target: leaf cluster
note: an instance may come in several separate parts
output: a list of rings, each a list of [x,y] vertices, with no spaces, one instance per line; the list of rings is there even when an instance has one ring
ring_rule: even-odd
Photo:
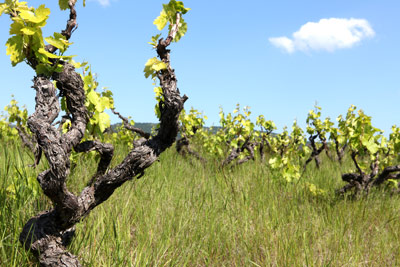
[[[25,127],[26,127],[27,123],[28,116],[28,112],[25,106],[21,109],[18,105],[18,102],[14,99],[13,98],[10,102],[4,109],[8,114],[8,122],[11,123],[15,123],[20,126]]]
[[[63,35],[59,33],[55,33],[51,36],[43,38],[42,29],[46,24],[51,11],[42,4],[38,8],[28,7],[26,2],[12,1],[10,0],[0,5],[0,15],[4,13],[10,15],[12,22],[9,33],[11,36],[6,43],[7,49],[7,55],[10,55],[12,66],[16,66],[20,62],[25,61],[30,65],[35,68],[37,74],[42,74],[50,76],[54,71],[61,71],[62,67],[58,63],[59,60],[69,60],[74,56],[64,56],[65,51],[72,44],[67,41]],[[57,55],[48,52],[45,48],[45,41],[59,50],[59,54]]]
[[[6,118],[1,118],[0,123],[0,139],[6,141],[6,142],[13,141],[17,140],[18,136],[18,132],[16,128],[15,127],[11,127],[9,123],[7,122]]]
[[[110,127],[110,117],[105,111],[114,107],[113,95],[111,91],[104,88],[101,93],[97,91],[98,85],[97,79],[95,74],[93,74],[90,67],[86,65],[82,78],[84,82],[84,87],[86,98],[85,106],[86,106],[90,115],[90,119],[88,124],[86,128],[86,133],[85,137],[88,139],[91,139],[96,136],[103,138],[103,134],[106,129]]]
[[[333,124],[333,122],[331,122],[329,117],[322,121],[321,118],[321,107],[315,105],[315,110],[310,110],[309,112],[306,120],[307,126],[306,130],[308,134],[313,135],[318,135],[319,139],[322,140],[326,140],[331,131]]]
[[[152,22],[156,25],[158,30],[162,31],[169,22],[169,31],[171,31],[172,27],[176,24],[177,14],[185,14],[191,9],[185,8],[183,2],[180,1],[170,0],[168,4],[163,4],[163,8],[159,16]],[[154,82],[158,74],[163,70],[168,69],[168,64],[160,60],[156,57],[152,57],[145,63],[144,74],[146,78],[152,77],[151,78]],[[155,106],[155,113],[158,119],[160,119],[161,114],[160,108],[163,104],[163,93],[161,87],[155,87],[154,90],[157,103]],[[187,25],[182,16],[179,21],[178,30],[173,41],[177,42],[187,31]],[[148,42],[155,50],[160,42],[161,32],[159,34],[152,36],[150,42]]]
[[[169,32],[173,26],[176,22],[177,17],[177,13],[186,14],[191,8],[185,8],[183,2],[179,1],[172,0],[167,4],[163,4],[163,8],[158,17],[154,20],[153,24],[156,25],[157,29],[162,31],[165,27],[169,22]],[[182,17],[180,21],[179,29],[173,41],[177,42],[186,34],[187,30],[187,24]],[[152,38],[152,45],[157,42],[159,35],[156,39]]]
[[[306,138],[302,129],[298,125],[296,120],[292,126],[292,130],[290,134],[285,127],[283,132],[277,135],[271,139],[271,143],[272,153],[270,158],[268,162],[272,170],[276,171],[281,172],[283,180],[287,182],[291,182],[299,179],[301,175],[301,168],[303,160],[310,154],[310,150],[307,146]]]
[[[201,132],[205,123],[205,120],[207,120],[207,116],[205,116],[200,112],[192,107],[188,113],[187,114],[185,110],[182,110],[180,116],[179,115],[180,128],[180,132],[182,136],[189,138],[191,138],[196,134]]]
[[[255,141],[257,134],[254,129],[255,125],[249,118],[251,112],[249,107],[243,107],[243,114],[238,103],[234,111],[225,115],[222,108],[220,110],[220,128],[214,135],[210,132],[205,132],[203,133],[205,141],[204,148],[210,153],[218,157],[224,156],[227,151],[240,147],[247,142],[251,142]],[[238,158],[241,159],[248,156],[249,151],[243,151]]]
[[[356,155],[358,164],[363,171],[367,171],[370,167],[370,162],[376,160],[379,154],[385,150],[386,139],[383,135],[383,131],[372,126],[371,121],[371,117],[366,115],[362,110],[358,110],[356,114],[356,106],[352,105],[348,110],[345,118],[341,115],[337,118],[339,128],[342,134],[341,138],[347,140],[351,152]]]
[[[146,78],[150,77],[153,79],[155,79],[157,72],[167,68],[167,64],[159,60],[155,57],[153,57],[146,62],[144,70],[144,74]]]
[[[59,0],[59,6],[61,10],[65,10],[69,9],[69,2],[71,2],[71,1],[71,0],[63,0]],[[83,0],[83,5],[85,8],[86,4],[86,0]],[[75,1],[77,0],[72,0],[72,1]]]
[[[275,123],[271,120],[266,120],[264,116],[265,115],[259,115],[256,120],[256,125],[260,127],[260,131],[258,133],[260,139],[259,142],[266,143],[270,144],[273,138],[271,134],[273,131],[277,129]]]
[[[120,124],[111,135],[106,135],[106,138],[107,142],[121,144],[130,148],[134,147],[133,146],[133,142],[138,139],[142,137],[141,136],[127,129],[124,125],[125,124]],[[129,116],[128,121],[129,119],[129,124],[133,126],[135,125],[135,123]]]

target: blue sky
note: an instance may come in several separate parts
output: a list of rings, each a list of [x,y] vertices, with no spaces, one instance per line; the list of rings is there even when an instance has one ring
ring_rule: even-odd
[[[176,72],[180,90],[190,97],[185,108],[194,107],[208,115],[207,125],[218,124],[219,107],[223,107],[224,111],[231,112],[237,103],[251,108],[253,118],[260,114],[275,121],[280,131],[284,125],[290,126],[295,118],[304,127],[307,114],[316,102],[322,107],[322,116],[334,118],[345,113],[352,103],[373,117],[373,125],[388,132],[393,124],[400,125],[400,33],[400,0],[351,0],[319,1],[315,0],[289,1],[233,0],[229,1],[187,0],[184,5],[193,9],[185,15],[189,32],[179,42],[171,45],[171,63]],[[71,40],[74,44],[68,52],[77,55],[77,61],[89,60],[101,86],[107,87],[114,92],[116,110],[138,122],[156,122],[153,109],[155,104],[152,81],[143,77],[144,63],[156,54],[147,43],[158,31],[152,22],[159,14],[163,1],[91,0],[84,9],[78,0],[78,28],[74,33]],[[3,50],[0,54],[0,63],[2,87],[0,94],[0,108],[8,104],[13,93],[21,105],[25,104],[31,113],[34,108],[34,92],[31,86],[34,72],[22,63],[13,68],[3,46]],[[46,36],[64,28],[69,13],[58,11],[57,1],[36,1],[27,1],[35,7],[44,2],[52,11],[44,32]],[[0,43],[6,44],[10,20],[5,15],[0,20]],[[112,117],[112,122],[118,122],[118,118]]]

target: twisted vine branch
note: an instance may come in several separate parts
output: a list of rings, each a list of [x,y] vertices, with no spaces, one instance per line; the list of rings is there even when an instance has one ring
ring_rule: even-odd
[[[28,118],[28,126],[36,138],[51,168],[39,174],[37,179],[45,195],[51,199],[53,206],[51,210],[42,212],[30,219],[25,225],[20,235],[20,241],[24,244],[25,248],[37,255],[42,266],[81,266],[76,256],[68,252],[66,247],[70,242],[75,230],[75,224],[84,219],[97,206],[106,201],[119,186],[135,177],[142,176],[146,168],[156,161],[160,154],[174,143],[178,132],[178,118],[187,97],[180,95],[174,70],[170,66],[170,50],[167,49],[179,28],[180,14],[178,14],[176,24],[174,24],[166,40],[161,39],[158,44],[157,49],[158,56],[168,67],[157,74],[163,92],[164,98],[160,104],[160,127],[156,136],[149,139],[138,142],[121,163],[112,169],[107,171],[112,157],[113,149],[111,145],[93,141],[81,142],[84,135],[89,118],[88,112],[85,106],[85,94],[81,77],[70,64],[63,62],[63,72],[53,74],[52,78],[41,76],[35,77],[33,87],[36,91],[36,101],[35,112]],[[98,167],[97,172],[79,195],[75,195],[67,189],[66,182],[70,173],[70,165],[69,156],[73,149],[78,152],[86,152],[94,149],[102,155]],[[59,116],[60,106],[54,85],[51,80],[55,80],[58,88],[65,97],[67,106],[71,120],[71,126],[66,134],[60,133],[53,125],[54,120]],[[70,0],[71,15],[64,33],[69,38],[76,25],[75,1]]]
[[[113,113],[119,117],[123,122],[124,127],[130,131],[138,134],[142,137],[146,139],[148,139],[150,138],[150,134],[143,131],[142,129],[135,127],[129,123],[129,122],[128,118],[125,117],[120,114],[119,112],[115,111],[115,109],[111,109]]]

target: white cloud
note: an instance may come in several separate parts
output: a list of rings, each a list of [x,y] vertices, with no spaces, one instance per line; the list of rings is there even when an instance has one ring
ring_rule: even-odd
[[[275,47],[283,48],[286,52],[291,53],[296,51],[323,50],[332,52],[338,49],[350,48],[365,38],[371,38],[376,34],[366,19],[357,19],[329,18],[327,19],[322,19],[318,22],[308,22],[302,26],[298,31],[292,34],[292,39],[284,36],[282,37],[277,37],[269,38],[269,40]]]
[[[101,6],[106,7],[110,5],[111,4],[111,0],[88,0],[90,1],[94,1],[100,4]]]

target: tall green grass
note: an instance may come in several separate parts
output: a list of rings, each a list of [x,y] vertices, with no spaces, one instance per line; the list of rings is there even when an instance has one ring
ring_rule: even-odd
[[[284,184],[278,172],[272,173],[262,162],[250,162],[233,169],[220,170],[212,163],[203,166],[199,161],[182,158],[171,148],[163,154],[158,162],[149,168],[143,178],[128,183],[117,189],[111,198],[93,211],[84,221],[77,225],[76,237],[70,247],[71,251],[79,257],[84,266],[396,266],[400,265],[400,225],[399,220],[400,198],[383,190],[375,190],[367,197],[357,200],[336,197],[333,191],[343,185],[340,174],[351,169],[351,162],[347,162],[342,166],[325,158],[321,170],[316,170],[313,163],[298,183]],[[21,229],[28,219],[40,211],[52,206],[31,181],[47,164],[44,159],[37,169],[27,167],[33,160],[29,153],[18,144],[0,144],[0,266],[36,266],[33,257],[23,249],[17,240]],[[69,181],[69,186],[73,192],[79,192],[97,168],[94,155],[80,155]],[[307,188],[306,183],[313,183],[327,193],[315,196]],[[117,164],[127,152],[127,148],[117,147],[113,164]]]

